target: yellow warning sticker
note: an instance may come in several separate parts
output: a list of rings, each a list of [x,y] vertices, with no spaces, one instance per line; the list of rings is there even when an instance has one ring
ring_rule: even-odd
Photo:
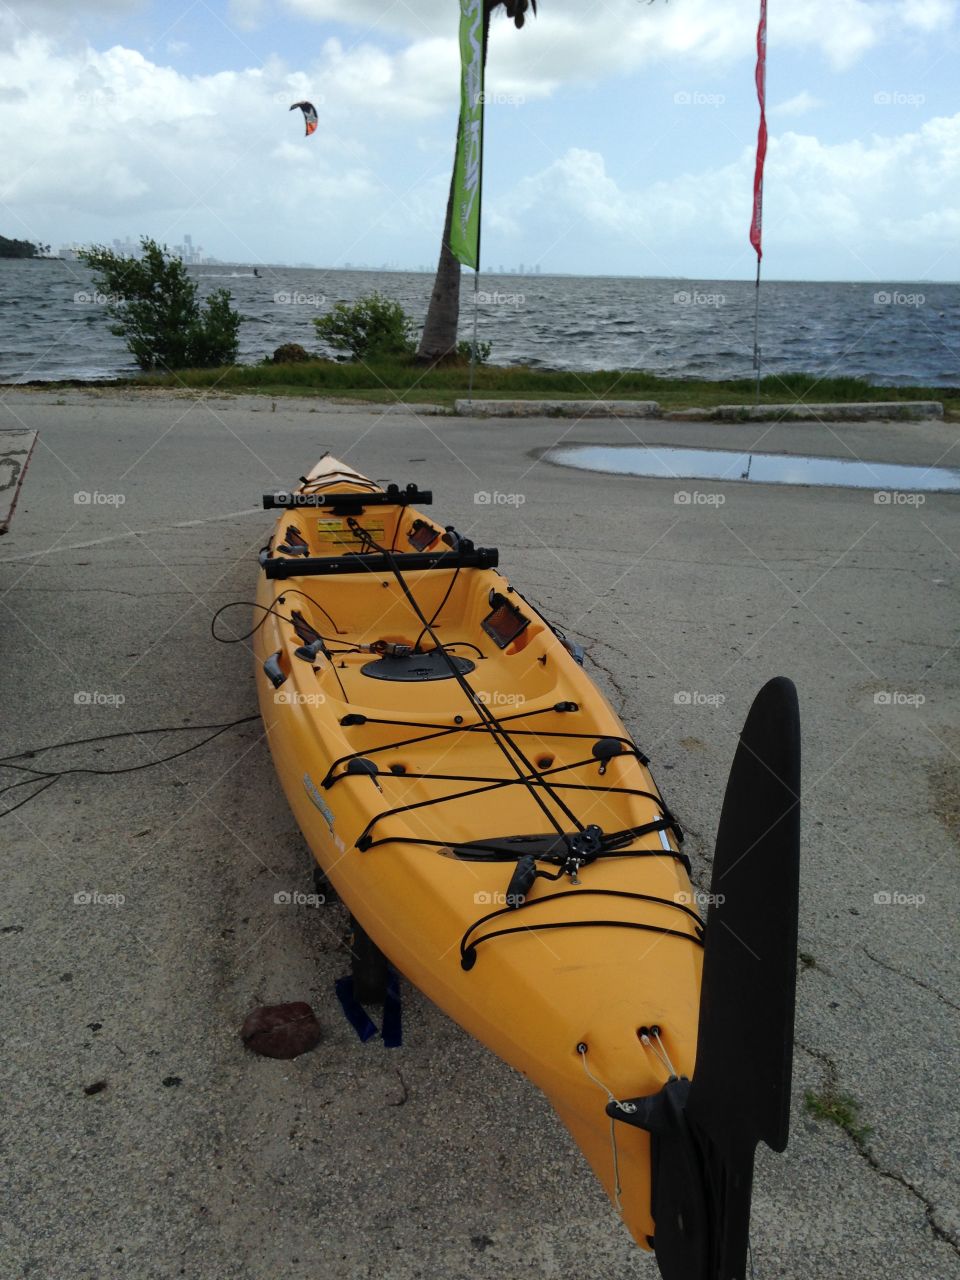
[[[317,522],[317,531],[322,553],[329,554],[346,551],[356,552],[361,550],[361,541],[342,519],[322,519]],[[367,521],[363,526],[373,539],[382,545],[385,539],[385,524]]]

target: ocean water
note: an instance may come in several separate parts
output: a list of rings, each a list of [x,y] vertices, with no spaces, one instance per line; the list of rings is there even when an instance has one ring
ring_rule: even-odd
[[[579,371],[635,368],[673,377],[729,378],[753,376],[754,285],[749,282],[483,274],[479,281],[478,326],[480,340],[492,343],[492,362]],[[858,376],[880,385],[898,383],[944,387],[960,385],[960,284],[812,283],[770,281],[761,285],[761,336],[763,372]],[[136,371],[122,339],[111,334],[104,299],[97,295],[90,274],[81,264],[59,261],[0,260],[0,382],[69,378],[104,379]],[[248,266],[215,265],[190,268],[203,293],[226,287],[245,318],[240,337],[240,361],[258,362],[283,343],[294,342],[321,352],[311,320],[339,300],[352,300],[375,289],[399,301],[418,323],[424,318],[433,276],[419,273],[324,270],[262,266],[258,278]],[[470,338],[473,326],[473,280],[465,272],[461,311],[461,337]]]

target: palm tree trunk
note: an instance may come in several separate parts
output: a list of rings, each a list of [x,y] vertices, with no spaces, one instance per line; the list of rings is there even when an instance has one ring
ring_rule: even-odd
[[[459,315],[461,264],[453,255],[449,246],[453,212],[454,188],[454,175],[452,173],[440,254],[434,286],[417,355],[420,360],[434,362],[456,352]],[[482,57],[484,72],[486,67],[490,22],[492,10],[500,0],[484,0]],[[462,122],[460,118],[457,132],[458,146]],[[508,3],[507,10],[513,17],[512,8]],[[518,25],[522,25],[522,10]]]
[[[459,314],[461,264],[451,251],[449,246],[454,200],[454,178],[452,173],[439,261],[430,302],[417,354],[419,360],[435,362],[456,351]]]

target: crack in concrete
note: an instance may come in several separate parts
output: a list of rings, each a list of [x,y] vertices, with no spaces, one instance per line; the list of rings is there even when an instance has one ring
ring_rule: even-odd
[[[623,688],[619,679],[612,670],[596,657],[594,648],[592,645],[586,652],[593,664],[606,675],[615,692],[619,702],[617,713],[620,718],[624,720],[625,708],[630,696]],[[605,644],[600,641],[595,641],[595,644]],[[594,638],[584,636],[583,638],[589,640]]]
[[[942,994],[939,990],[908,972],[888,963],[872,953],[864,944],[862,949],[869,959],[884,969],[911,982],[932,995],[953,1010],[960,1012],[960,1006]]]
[[[71,587],[39,587],[23,586],[12,588],[10,593],[24,594],[29,593],[65,595],[82,594],[115,594],[130,597],[136,599],[146,599],[165,596],[181,596],[191,594],[186,589],[151,592],[138,592],[109,587],[95,587],[91,588]]]
[[[930,1198],[903,1175],[883,1166],[868,1144],[864,1137],[847,1129],[842,1129],[866,1165],[879,1176],[898,1185],[910,1193],[923,1207],[927,1224],[935,1238],[948,1246],[960,1257],[960,1239],[936,1220],[936,1206]],[[834,1090],[839,1089],[839,1071],[833,1059],[824,1051],[812,1048],[798,1039],[796,1043],[799,1048],[820,1063],[827,1073],[827,1087]]]

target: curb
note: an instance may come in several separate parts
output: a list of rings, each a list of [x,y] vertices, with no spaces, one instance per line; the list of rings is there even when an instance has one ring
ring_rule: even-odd
[[[726,405],[705,409],[695,409],[672,411],[662,415],[668,421],[719,421],[730,422],[753,421],[862,421],[917,421],[944,418],[943,403],[934,401],[905,401],[879,402],[848,402],[831,404]]]
[[[552,400],[460,400],[455,401],[454,411],[457,415],[478,418],[500,417],[505,418],[553,417],[592,418],[653,418],[661,416],[660,405],[654,401]]]

